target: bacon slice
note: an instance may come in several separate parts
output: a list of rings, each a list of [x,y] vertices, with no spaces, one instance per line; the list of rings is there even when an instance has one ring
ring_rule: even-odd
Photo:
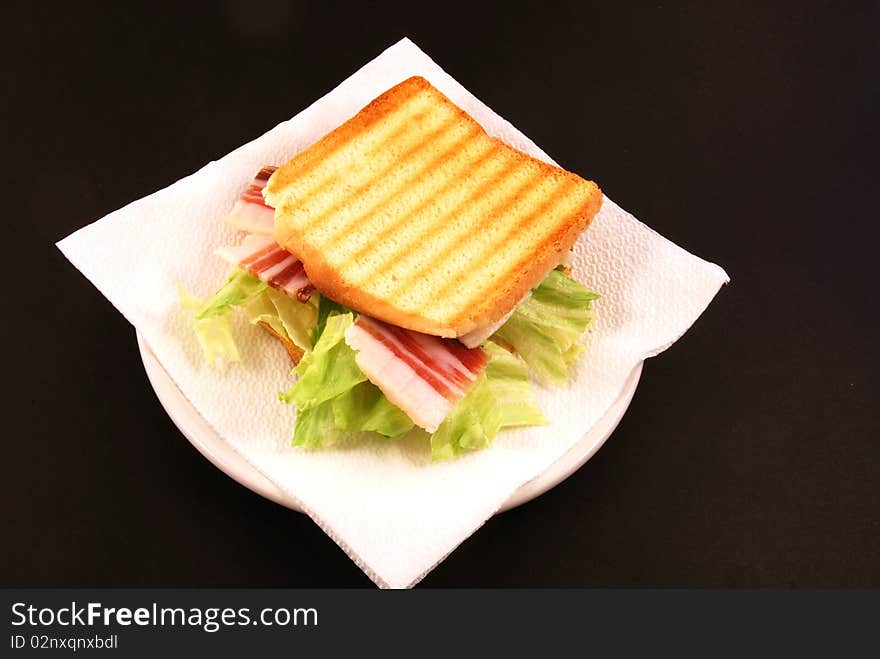
[[[248,234],[240,245],[220,248],[215,253],[232,264],[236,265],[276,289],[303,302],[307,301],[314,289],[307,277],[302,264],[296,257],[276,244],[273,237],[259,234]]]
[[[346,331],[346,343],[357,352],[355,360],[368,379],[381,389],[388,399],[403,410],[417,424],[430,432],[436,430],[458,400],[462,398],[485,367],[488,357],[481,349],[468,349],[456,340],[431,336],[389,325],[365,316],[361,315]]]
[[[262,192],[270,176],[277,168],[273,166],[267,166],[262,168],[253,181],[236,202],[226,219],[228,224],[238,229],[253,233],[272,236],[274,221],[274,210],[264,202]]]
[[[314,289],[307,277],[302,264],[297,258],[276,244],[273,236],[274,210],[264,202],[262,192],[270,176],[277,168],[273,166],[266,166],[261,169],[250,185],[236,202],[226,220],[231,226],[249,232],[240,245],[220,248],[215,253],[231,263],[240,267],[280,291],[303,302],[307,301]]]

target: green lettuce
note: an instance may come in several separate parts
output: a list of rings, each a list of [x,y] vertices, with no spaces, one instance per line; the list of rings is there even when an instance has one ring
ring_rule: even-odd
[[[349,433],[362,432],[374,432],[387,437],[397,437],[411,430],[414,424],[404,412],[392,404],[376,386],[369,382],[355,362],[355,352],[344,342],[344,333],[354,320],[353,312],[340,313],[338,304],[332,311],[328,311],[323,319],[323,326],[312,351],[307,353],[293,371],[298,380],[288,391],[278,394],[281,401],[297,404],[297,417],[293,440],[293,446],[318,447],[332,445]]]
[[[342,431],[336,428],[331,401],[326,403],[305,409],[298,409],[292,442],[292,446],[300,446],[308,448],[315,448],[323,446],[329,446],[340,440],[345,435]]]
[[[343,393],[367,379],[355,362],[354,351],[344,342],[344,332],[353,321],[353,313],[331,315],[327,320],[325,328],[312,351],[305,354],[293,371],[297,378],[296,383],[286,392],[280,394],[280,399],[288,403],[295,403],[300,411],[314,407]]]
[[[600,297],[559,270],[553,270],[532,293],[530,297],[520,305],[508,320],[492,337],[516,349],[540,381],[557,385],[564,384],[568,378],[569,368],[584,348],[578,341],[592,320],[591,302]]]
[[[454,457],[466,451],[487,448],[495,438],[501,428],[514,426],[543,425],[548,423],[535,402],[534,394],[528,379],[528,366],[520,359],[490,340],[483,345],[483,349],[489,354],[490,360],[472,388],[457,404],[431,436],[432,459],[439,460]]]
[[[217,292],[205,301],[190,294],[179,283],[178,290],[182,308],[194,314],[193,325],[196,336],[208,364],[214,364],[218,358],[226,362],[240,361],[240,355],[231,330],[229,315],[235,307],[249,303],[262,294],[268,286],[255,277],[241,271],[235,271],[227,279]]]
[[[228,315],[216,315],[205,318],[194,318],[193,327],[198,341],[208,363],[213,364],[218,358],[228,362],[240,361],[240,356],[232,334]],[[182,286],[178,286],[179,295],[182,308],[195,314],[204,307],[205,302],[187,292]]]
[[[208,363],[213,364],[219,357],[227,362],[240,361],[240,355],[231,330],[230,315],[236,308],[244,308],[251,323],[265,322],[279,335],[288,337],[302,350],[310,350],[312,346],[311,331],[317,320],[317,302],[302,303],[274,290],[257,278],[241,270],[235,270],[212,296],[206,300],[202,300],[188,293],[182,286],[178,287],[182,307],[194,314],[193,324],[197,338]]]
[[[354,321],[355,313],[340,304],[316,294],[304,304],[270,288],[263,282],[242,271],[233,272],[219,290],[207,300],[200,300],[180,288],[181,306],[194,314],[195,332],[208,361],[237,361],[240,357],[231,331],[230,314],[236,308],[244,308],[251,323],[266,322],[276,333],[288,337],[306,353],[293,371],[297,381],[278,398],[298,406],[292,445],[312,447],[329,446],[352,434],[370,432],[390,438],[400,437],[414,428],[414,422],[369,381],[357,365],[354,351],[344,341],[344,332]],[[590,302],[599,297],[560,271],[552,271],[483,347],[490,358],[484,371],[430,438],[432,458],[437,461],[489,446],[503,427],[547,424],[546,420],[538,407],[528,378],[530,369],[540,380],[558,384],[567,380],[569,367],[583,349],[579,340],[592,318]],[[501,345],[511,347],[519,356],[512,354]]]
[[[335,427],[341,431],[356,432],[374,432],[390,438],[399,437],[414,428],[414,423],[403,411],[388,400],[381,390],[370,382],[366,381],[358,384],[348,391],[331,400]]]
[[[356,385],[351,389],[330,400],[317,405],[298,410],[292,445],[313,448],[333,445],[347,436],[357,433],[372,432],[394,440],[412,430],[414,424],[404,412],[392,404],[376,386],[367,381]]]
[[[311,330],[311,336],[313,343],[316,343],[323,332],[325,328],[327,320],[331,315],[335,315],[349,313],[354,313],[343,305],[325,296],[319,296],[317,305],[318,309],[316,322],[314,326]]]
[[[196,319],[200,320],[227,315],[236,307],[245,305],[264,292],[269,287],[263,282],[244,271],[236,270],[231,274],[217,292],[207,300],[203,302],[201,307],[196,310]]]
[[[279,335],[288,337],[300,348],[304,351],[312,350],[313,345],[311,333],[316,324],[317,318],[317,307],[316,296],[312,296],[308,302],[303,303],[271,288],[267,288],[262,294],[250,302],[245,308],[251,323],[265,322]]]

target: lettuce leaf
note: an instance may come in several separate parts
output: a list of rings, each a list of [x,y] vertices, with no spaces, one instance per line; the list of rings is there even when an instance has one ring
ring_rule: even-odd
[[[265,322],[280,335],[289,337],[297,346],[306,351],[312,348],[311,332],[317,321],[317,302],[302,303],[274,290],[257,278],[241,270],[235,270],[212,296],[204,301],[190,294],[179,285],[179,292],[182,308],[194,313],[194,329],[207,361],[212,365],[219,357],[227,362],[240,361],[240,355],[232,334],[229,316],[235,308],[244,307],[251,323]]]
[[[292,446],[300,446],[308,448],[315,448],[323,446],[329,446],[337,442],[344,436],[344,431],[336,428],[332,404],[332,400],[303,410],[298,408]]]
[[[328,446],[338,441],[348,433],[361,432],[375,432],[388,437],[397,437],[411,430],[414,424],[404,412],[392,404],[376,386],[369,382],[355,362],[355,353],[344,341],[344,332],[354,319],[353,312],[341,313],[335,309],[325,315],[323,328],[313,350],[307,353],[294,370],[299,380],[287,391],[278,395],[282,401],[297,404],[297,418],[292,445],[309,447]]]
[[[240,360],[240,355],[231,332],[231,326],[227,315],[215,315],[204,318],[194,318],[193,325],[197,339],[209,365],[213,365],[218,358],[226,362],[235,362]],[[205,302],[187,292],[180,284],[178,290],[182,309],[196,313],[205,306]]]
[[[470,391],[460,400],[431,437],[432,460],[438,460],[452,458],[466,451],[486,448],[492,443],[501,428],[514,426],[543,425],[548,423],[538,407],[528,377],[528,366],[517,357],[490,340],[482,346],[489,353],[490,361]]]
[[[196,312],[196,319],[200,320],[229,314],[235,307],[244,305],[253,300],[268,288],[267,284],[247,273],[236,269],[227,279],[217,292],[202,304]]]
[[[496,333],[493,337],[516,349],[540,381],[557,385],[564,384],[568,378],[569,368],[584,349],[578,341],[592,320],[591,302],[600,297],[559,270],[553,270],[532,293],[530,297],[518,307],[511,317]]]
[[[351,313],[355,313],[343,305],[325,296],[320,295],[317,303],[318,307],[316,324],[311,331],[312,342],[317,343],[324,330],[328,318],[332,315]]]
[[[353,313],[330,315],[325,322],[325,327],[313,350],[305,354],[300,362],[292,371],[298,378],[296,383],[286,392],[279,394],[281,400],[288,403],[295,403],[300,411],[315,407],[349,390],[367,379],[355,362],[354,351],[344,342],[344,332],[353,321]]]
[[[374,432],[390,438],[398,437],[414,428],[414,422],[399,408],[389,401],[378,387],[367,381],[358,384],[348,391],[331,400],[335,426],[338,430],[353,432]]]
[[[293,446],[317,447],[331,445],[351,433],[372,432],[395,439],[414,429],[412,420],[369,381],[357,365],[354,351],[344,342],[344,332],[354,321],[355,313],[332,300],[315,294],[308,303],[301,303],[270,288],[247,273],[235,271],[212,297],[202,301],[180,288],[181,306],[194,313],[194,326],[200,344],[209,362],[222,358],[230,362],[240,359],[231,331],[228,315],[237,307],[245,307],[251,323],[266,322],[278,333],[289,336],[306,353],[293,371],[298,381],[287,391],[279,394],[280,399],[298,407]],[[552,271],[484,347],[491,359],[469,393],[459,401],[431,438],[432,459],[440,460],[489,446],[503,427],[547,424],[546,420],[538,407],[528,378],[529,370],[542,380],[560,384],[567,379],[569,366],[584,349],[578,341],[592,319],[590,302],[599,297],[560,271]],[[509,346],[520,355],[513,355],[499,344]]]
[[[312,350],[313,345],[311,334],[317,320],[317,303],[311,299],[305,303],[300,302],[271,288],[267,288],[262,294],[247,304],[246,309],[250,322],[254,324],[265,322],[278,334],[289,337],[295,344],[304,351]]]
[[[566,381],[568,374],[568,365],[565,361],[563,354],[554,338],[538,326],[520,315],[517,310],[511,317],[496,333],[494,337],[503,340],[519,353],[540,381],[560,385]]]
[[[268,285],[242,271],[235,270],[227,279],[217,292],[205,301],[190,294],[179,283],[178,291],[182,308],[194,313],[193,325],[196,336],[209,365],[213,365],[219,358],[226,363],[240,361],[240,355],[231,330],[229,315],[235,307],[247,304],[262,294]]]
[[[275,306],[270,299],[268,295],[262,294],[247,304],[245,308],[249,322],[252,324],[257,324],[262,322],[268,324],[272,330],[283,335],[285,330]]]
[[[412,430],[414,424],[404,412],[391,403],[377,387],[366,380],[332,399],[313,406],[298,409],[292,445],[313,448],[333,445],[345,437],[354,433],[373,432],[393,439],[401,436]]]

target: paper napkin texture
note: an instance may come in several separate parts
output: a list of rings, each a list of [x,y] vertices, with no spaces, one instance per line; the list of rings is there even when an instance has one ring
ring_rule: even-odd
[[[728,278],[722,269],[692,255],[663,238],[606,198],[601,210],[576,247],[575,277],[603,296],[595,304],[596,320],[570,387],[538,391],[539,404],[552,426],[503,431],[491,448],[451,461],[432,464],[426,440],[417,437],[398,442],[373,440],[313,452],[290,447],[296,409],[278,402],[277,392],[290,387],[289,361],[280,343],[241,320],[233,322],[243,361],[222,371],[205,365],[187,315],[179,309],[177,282],[201,297],[209,295],[223,282],[228,267],[212,251],[237,239],[237,233],[223,224],[227,211],[263,164],[281,164],[344,121],[385,90],[412,75],[422,75],[475,118],[491,134],[540,159],[553,162],[542,150],[462,87],[408,39],[401,40],[298,115],[201,170],[74,233],[58,244],[63,253],[141,333],[179,388],[211,426],[249,462],[297,500],[303,509],[380,587],[411,587],[490,517],[519,486],[541,474],[581,438],[619,396],[630,372],[643,360],[666,349],[688,329]]]

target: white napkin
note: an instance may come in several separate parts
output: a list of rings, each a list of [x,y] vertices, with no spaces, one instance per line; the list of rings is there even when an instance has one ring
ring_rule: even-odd
[[[189,316],[179,308],[177,282],[198,295],[207,297],[223,280],[228,267],[211,253],[238,235],[222,223],[230,207],[263,164],[281,164],[357,112],[373,98],[409,76],[421,74],[497,136],[513,146],[551,163],[544,152],[455,81],[408,39],[401,40],[298,115],[201,170],[74,233],[57,246],[142,334],[176,384],[210,425],[250,463],[299,502],[302,508],[381,587],[411,587],[490,517],[518,487],[541,474],[581,438],[619,396],[630,372],[644,359],[665,350],[688,329],[728,278],[722,268],[697,258],[663,238],[606,198],[601,210],[576,247],[575,277],[603,296],[595,304],[596,320],[572,383],[565,388],[538,391],[539,404],[552,426],[503,431],[491,448],[451,461],[431,464],[428,443],[411,438],[402,442],[374,441],[315,451],[290,448],[296,410],[277,401],[277,392],[290,386],[289,362],[279,342],[241,320],[233,323],[244,360],[224,370],[206,367],[192,330]]]

